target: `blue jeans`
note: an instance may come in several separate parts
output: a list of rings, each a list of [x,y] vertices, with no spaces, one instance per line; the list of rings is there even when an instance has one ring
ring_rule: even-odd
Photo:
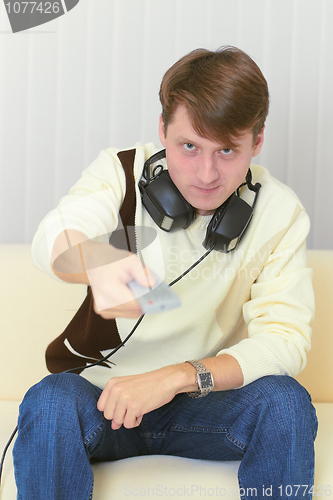
[[[168,404],[146,415],[138,428],[113,430],[110,424],[97,409],[96,404],[101,391],[83,378],[73,374],[50,375],[30,389],[21,405],[18,426],[19,430],[13,453],[19,500],[87,500],[92,498],[93,480],[91,462],[119,460],[128,457],[152,454],[170,455],[218,461],[241,460],[239,471],[239,485],[242,498],[253,498],[256,487],[258,497],[264,498],[263,485],[270,488],[269,499],[290,499],[288,485],[308,485],[307,492],[302,498],[309,500],[314,479],[314,443],[317,427],[317,419],[308,392],[292,378],[287,376],[270,376],[264,377],[241,389],[209,393],[205,398],[191,399],[185,394],[178,395]]]

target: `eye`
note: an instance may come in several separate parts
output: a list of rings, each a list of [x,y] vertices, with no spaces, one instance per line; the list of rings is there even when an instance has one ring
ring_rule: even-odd
[[[195,147],[192,143],[186,143],[185,142],[184,147],[187,151],[192,151],[196,148]]]
[[[232,149],[228,148],[223,148],[222,151],[223,154],[226,155],[231,155],[234,151]]]

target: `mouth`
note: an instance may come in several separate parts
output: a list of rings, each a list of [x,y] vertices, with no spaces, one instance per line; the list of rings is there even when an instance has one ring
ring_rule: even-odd
[[[195,188],[199,193],[211,195],[215,194],[215,193],[219,190],[220,186],[217,186],[213,188],[203,188],[196,186],[195,187]]]

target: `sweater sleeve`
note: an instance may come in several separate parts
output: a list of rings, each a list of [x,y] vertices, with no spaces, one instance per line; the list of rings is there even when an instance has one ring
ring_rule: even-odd
[[[110,149],[101,151],[98,157],[88,168],[84,170],[81,177],[71,189],[68,194],[61,199],[58,207],[50,212],[41,222],[32,243],[32,256],[35,265],[50,276],[58,280],[51,268],[50,259],[51,253],[56,237],[66,229],[72,229],[80,231],[90,239],[102,242],[108,242],[109,235],[117,227],[119,210],[124,197],[126,188],[125,175],[117,154],[118,150]]]
[[[244,377],[244,386],[263,376],[287,374],[294,377],[306,366],[306,355],[311,345],[311,329],[309,325],[313,318],[314,310],[314,294],[312,284],[312,270],[306,267],[306,251],[305,240],[309,230],[309,218],[302,209],[297,217],[266,261],[260,274],[252,286],[250,300],[243,305],[243,315],[248,331],[248,336],[237,344],[218,352],[232,355],[240,364]]]

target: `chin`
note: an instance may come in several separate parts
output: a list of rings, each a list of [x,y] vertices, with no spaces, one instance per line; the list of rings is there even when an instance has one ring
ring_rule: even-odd
[[[215,208],[196,208],[196,213],[199,215],[210,215],[214,214],[215,211],[217,207]]]
[[[205,215],[213,214],[216,210],[218,208],[223,204],[223,201],[220,201],[220,200],[215,203],[199,204],[198,202],[197,205],[192,205],[200,208],[196,208],[196,212],[202,215],[204,211],[205,213]]]

